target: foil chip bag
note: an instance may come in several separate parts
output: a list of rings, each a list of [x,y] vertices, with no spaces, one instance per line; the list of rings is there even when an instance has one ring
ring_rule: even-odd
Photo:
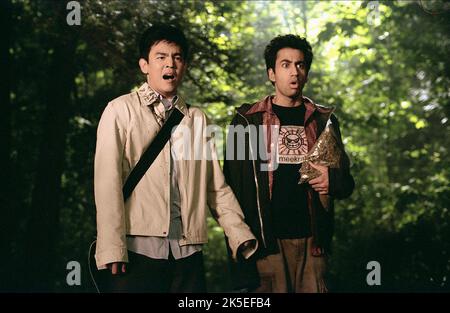
[[[343,151],[339,145],[330,119],[328,120],[327,125],[317,140],[312,148],[307,154],[302,161],[302,165],[299,171],[300,175],[299,184],[306,183],[315,178],[319,177],[322,174],[308,163],[310,162],[332,168],[338,168],[339,166]]]

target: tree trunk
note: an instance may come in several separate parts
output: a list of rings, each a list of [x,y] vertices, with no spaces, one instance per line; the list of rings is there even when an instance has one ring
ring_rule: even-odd
[[[32,201],[27,230],[26,259],[28,263],[24,270],[26,275],[24,281],[26,289],[30,291],[53,291],[56,280],[65,281],[65,265],[58,262],[57,247],[59,240],[59,216],[60,210],[59,203],[61,187],[61,177],[63,172],[65,157],[66,138],[71,112],[71,92],[73,91],[75,74],[74,63],[77,33],[77,26],[68,26],[65,19],[67,12],[65,6],[52,7],[56,17],[53,31],[55,34],[53,44],[54,53],[48,73],[47,87],[42,97],[46,110],[43,127],[43,136],[40,148],[32,197]]]
[[[14,239],[13,233],[14,227],[17,225],[11,200],[11,161],[10,157],[11,151],[11,107],[10,94],[11,88],[10,81],[11,77],[10,64],[10,57],[9,50],[11,46],[12,16],[12,6],[10,1],[1,1],[0,8],[0,66],[1,70],[0,81],[0,140],[2,148],[0,150],[0,163],[2,167],[2,177],[0,180],[0,206],[1,210],[0,227],[0,250],[4,258],[2,258],[2,266],[0,266],[0,292],[5,291],[13,291],[12,282],[12,243]]]
[[[305,33],[304,37],[308,38],[308,20],[307,15],[308,5],[306,1],[302,1],[301,3],[302,7],[302,16],[304,28]]]

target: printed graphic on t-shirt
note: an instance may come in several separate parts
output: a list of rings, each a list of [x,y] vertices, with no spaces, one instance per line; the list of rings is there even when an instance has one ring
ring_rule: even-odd
[[[278,140],[278,164],[298,164],[304,161],[305,156],[308,152],[308,148],[306,134],[303,126],[281,126],[279,135]]]

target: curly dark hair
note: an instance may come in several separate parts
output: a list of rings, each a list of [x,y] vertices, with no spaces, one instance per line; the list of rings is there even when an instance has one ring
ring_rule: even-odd
[[[145,32],[142,35],[139,42],[139,49],[140,57],[148,61],[148,57],[151,47],[161,41],[165,41],[177,44],[181,49],[182,56],[184,60],[188,60],[189,54],[189,44],[184,34],[180,28],[171,25],[165,24],[155,24],[145,30]]]
[[[264,54],[266,65],[267,70],[271,68],[275,71],[275,67],[276,59],[278,51],[284,48],[290,48],[297,49],[303,52],[307,71],[308,73],[313,59],[313,54],[311,46],[308,41],[304,38],[297,35],[289,34],[287,35],[280,35],[272,39],[265,49]]]

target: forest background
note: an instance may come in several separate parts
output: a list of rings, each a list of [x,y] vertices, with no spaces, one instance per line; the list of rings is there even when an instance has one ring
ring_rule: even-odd
[[[80,1],[80,26],[71,14],[77,7],[67,7],[68,1],[2,0],[0,14],[0,63],[0,122],[2,178],[0,182],[0,249],[3,263],[0,267],[0,291],[94,292],[87,269],[87,250],[95,235],[95,206],[93,196],[93,162],[98,121],[108,101],[134,89],[145,80],[138,68],[137,40],[144,29],[153,23],[162,21],[181,25],[192,44],[193,57],[180,92],[193,105],[201,107],[214,123],[225,128],[233,116],[235,107],[245,102],[253,102],[274,91],[266,76],[263,54],[264,47],[275,35],[293,33],[306,37],[313,46],[314,59],[304,94],[322,105],[335,106],[356,184],[354,195],[336,205],[336,229],[331,260],[331,292],[365,292],[450,291],[449,133],[450,27],[450,7],[448,1],[98,1],[90,0]],[[209,223],[209,242],[205,249],[208,290],[214,292],[231,291],[223,231],[210,216]],[[381,286],[369,286],[366,281],[369,261],[377,261],[381,267]],[[71,260],[81,265],[81,284],[72,286],[67,283]]]

